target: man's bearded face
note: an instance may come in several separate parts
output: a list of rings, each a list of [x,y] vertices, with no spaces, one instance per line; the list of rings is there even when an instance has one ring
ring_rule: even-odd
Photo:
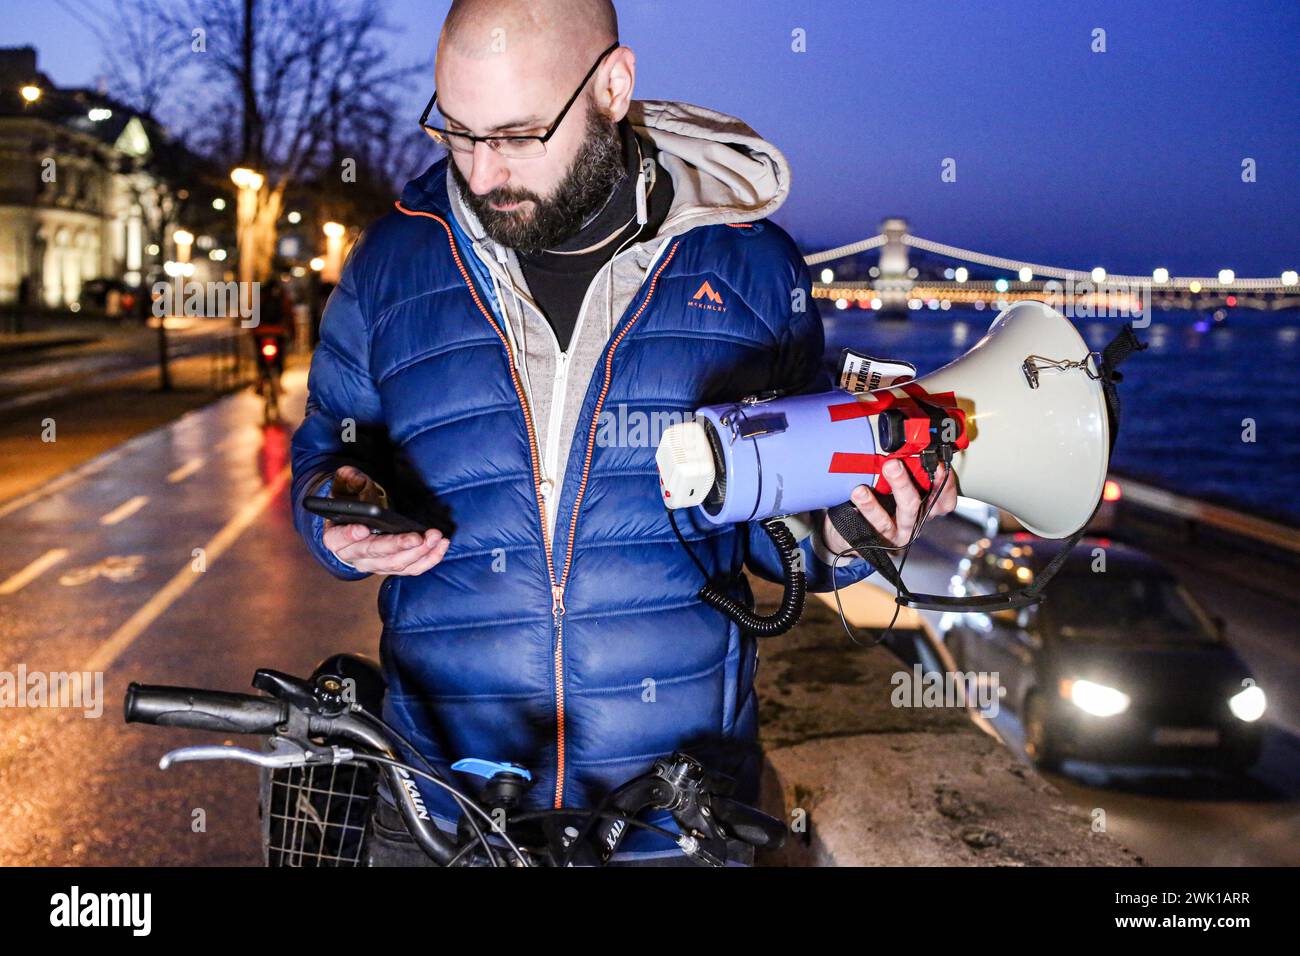
[[[494,241],[521,252],[533,253],[553,247],[576,234],[587,219],[601,208],[625,174],[621,139],[616,125],[598,111],[588,99],[584,140],[568,169],[550,195],[544,198],[529,190],[505,185],[481,195],[473,194],[457,163],[451,163],[451,169],[465,201]],[[512,203],[524,203],[509,209],[494,208]]]

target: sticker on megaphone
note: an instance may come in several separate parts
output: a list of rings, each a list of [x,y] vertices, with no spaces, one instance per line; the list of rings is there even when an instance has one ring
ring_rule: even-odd
[[[916,367],[910,363],[899,360],[885,360],[859,353],[849,348],[843,348],[838,387],[855,394],[894,386],[916,378]]]

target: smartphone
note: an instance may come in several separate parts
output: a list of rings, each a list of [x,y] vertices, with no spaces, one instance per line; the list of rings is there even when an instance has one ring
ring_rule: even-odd
[[[339,524],[362,524],[376,532],[391,534],[414,533],[423,534],[427,529],[419,523],[405,516],[375,504],[352,499],[317,496],[308,496],[303,501],[304,507],[309,511]]]

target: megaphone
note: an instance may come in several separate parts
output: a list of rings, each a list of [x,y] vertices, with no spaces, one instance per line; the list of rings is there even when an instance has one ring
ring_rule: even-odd
[[[1046,538],[1066,538],[1086,525],[1100,499],[1109,466],[1110,435],[1100,356],[1092,352],[1065,316],[1041,303],[1027,300],[1002,311],[979,342],[959,359],[921,378],[858,394],[839,389],[811,395],[746,398],[737,402],[702,407],[691,419],[666,428],[656,455],[663,502],[670,510],[696,506],[711,524],[743,522],[831,507],[846,501],[858,483],[889,491],[882,469],[886,460],[900,459],[924,490],[939,461],[950,462],[962,495],[996,506],[1016,517],[1029,531]]]

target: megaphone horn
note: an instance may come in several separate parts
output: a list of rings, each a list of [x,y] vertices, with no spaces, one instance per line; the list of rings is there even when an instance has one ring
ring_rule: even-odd
[[[664,503],[671,509],[698,505],[710,523],[725,524],[831,507],[845,501],[858,483],[889,490],[881,472],[885,460],[900,459],[924,489],[939,460],[950,460],[962,494],[1010,512],[1031,532],[1050,539],[1070,536],[1088,521],[1100,497],[1107,473],[1111,440],[1098,359],[1063,314],[1029,300],[1002,311],[979,342],[954,362],[917,380],[856,395],[843,390],[705,406],[692,419],[666,429],[656,456]]]

